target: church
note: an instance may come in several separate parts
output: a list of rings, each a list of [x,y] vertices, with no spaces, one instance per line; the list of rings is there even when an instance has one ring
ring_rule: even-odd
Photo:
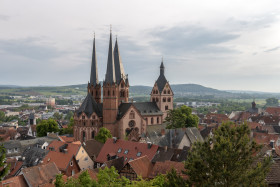
[[[95,37],[93,41],[93,46],[90,79],[87,88],[88,92],[86,97],[79,108],[74,112],[74,139],[83,142],[93,139],[101,127],[104,127],[111,131],[112,136],[117,138],[138,141],[141,135],[146,132],[147,126],[154,125],[161,125],[167,115],[167,111],[173,108],[173,92],[164,74],[165,68],[162,60],[160,67],[160,74],[151,91],[149,102],[133,102],[129,100],[129,84],[128,75],[125,74],[121,58],[117,38],[113,50],[112,37],[112,32],[110,32],[109,46],[107,64],[107,68],[104,80],[102,86],[98,79],[98,73],[96,53],[95,42]]]

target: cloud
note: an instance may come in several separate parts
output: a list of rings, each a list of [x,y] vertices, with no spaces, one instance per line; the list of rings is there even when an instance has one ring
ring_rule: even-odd
[[[152,45],[164,54],[168,53],[169,54],[179,54],[183,55],[189,53],[226,53],[237,52],[232,49],[221,45],[222,44],[231,40],[234,40],[240,36],[236,34],[228,33],[218,30],[211,30],[203,27],[193,26],[176,26],[171,28],[163,28],[153,29],[149,34],[156,38],[156,40],[151,42],[151,46]]]
[[[0,13],[0,21],[6,21],[10,19],[10,17],[6,15],[1,15]]]
[[[15,55],[24,57],[36,60],[40,60],[42,59],[46,60],[58,57],[64,54],[66,52],[61,51],[56,48],[52,46],[50,46],[44,43],[43,42],[41,38],[37,38],[27,37],[29,38],[20,39],[14,40],[16,39],[10,40],[0,40],[0,51],[7,53],[11,55]]]
[[[264,51],[265,52],[270,52],[275,51],[279,49],[280,49],[280,46],[278,46]]]

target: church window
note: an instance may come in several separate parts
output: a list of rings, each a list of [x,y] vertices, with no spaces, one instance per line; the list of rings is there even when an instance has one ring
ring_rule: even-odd
[[[136,156],[139,157],[141,156],[142,152],[138,152]]]
[[[84,121],[83,123],[84,127],[86,124]]]
[[[164,96],[163,101],[164,102],[166,102],[166,98]]]
[[[151,99],[153,100],[151,101],[156,102],[156,99],[154,98]]]
[[[136,132],[139,132],[139,128],[135,127],[137,128],[134,128]]]
[[[166,94],[166,90],[164,90],[164,94]]]
[[[171,102],[171,98],[169,96],[168,101],[169,102]]]
[[[130,121],[129,122],[129,127],[132,128],[135,126],[135,122],[136,121],[132,120]]]
[[[113,91],[113,97],[115,94],[113,89]]]
[[[94,126],[94,122],[91,122],[92,126]]]
[[[124,154],[128,154],[129,150],[127,148],[124,152]]]
[[[91,134],[92,138],[93,140],[95,136],[95,132],[93,130]]]
[[[93,96],[93,91],[91,93]]]
[[[122,82],[121,87],[122,88],[124,88],[124,84]]]
[[[133,111],[131,111],[129,115],[130,120],[131,119],[134,119],[135,117],[135,112]]]
[[[156,90],[156,94],[158,94],[158,90]]]
[[[96,91],[96,97],[98,95],[98,91]],[[93,95],[93,94],[92,93],[92,95]]]
[[[108,96],[110,96],[110,91],[108,89]]]
[[[96,116],[94,114],[93,119],[96,119]]]
[[[153,90],[153,94],[155,94],[155,90]]]
[[[121,153],[122,149],[123,148],[119,148],[117,152],[120,153]]]
[[[86,134],[84,130],[83,132],[83,136],[82,141],[85,142],[86,140]]]
[[[154,123],[153,116],[151,119],[151,124],[153,124]]]
[[[159,124],[159,117],[157,117],[157,124]]]
[[[159,100],[160,99],[156,98],[156,102],[159,102]]]
[[[168,110],[168,105],[166,105],[165,108],[165,110]]]
[[[168,92],[169,95],[171,93],[169,89]]]

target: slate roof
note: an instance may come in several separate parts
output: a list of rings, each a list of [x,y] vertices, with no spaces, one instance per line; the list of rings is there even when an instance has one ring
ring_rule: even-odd
[[[49,151],[47,150],[35,147],[30,147],[32,148],[28,148],[23,152],[22,157],[26,158],[24,160],[24,166],[29,167],[35,166],[39,164],[47,154]]]
[[[107,161],[102,165],[102,167],[106,167],[111,168],[113,165],[117,171],[121,171],[122,167],[123,169],[124,163],[124,157],[119,157],[119,158]]]
[[[153,158],[152,160],[153,164],[155,162],[162,162],[167,160],[171,160],[174,154],[174,149],[170,148],[166,148],[160,147],[159,148],[156,154]]]
[[[21,148],[21,144],[20,141],[16,140],[11,140],[13,141],[8,141],[4,142],[4,145],[5,149],[8,149]]]
[[[276,125],[278,126],[273,126],[275,132],[279,134],[280,134],[280,126]]]
[[[32,186],[37,186],[45,184],[50,182],[55,179],[56,175],[60,173],[57,167],[54,163],[48,163],[48,164],[37,166],[27,168],[23,169],[22,170],[23,175],[28,184]]]
[[[174,149],[174,154],[172,158],[171,157],[171,161],[181,162],[186,161],[188,154],[188,153],[190,149],[189,147],[185,147],[182,149]]]
[[[160,93],[162,93],[163,90],[167,82],[168,82],[164,74],[160,74],[160,75],[157,80],[156,83],[158,87]]]
[[[80,107],[76,112],[76,113],[79,117],[83,112],[89,117],[95,112],[100,118],[102,115],[102,106],[101,104],[97,104],[95,100],[89,92],[86,97]]]
[[[122,81],[120,80],[125,80],[126,78],[125,72],[123,66],[119,51],[117,39],[116,40],[114,50],[114,59],[115,69],[116,83],[118,84]]]
[[[131,159],[135,159],[141,156],[148,155],[147,156],[151,161],[158,149],[158,146],[153,144],[149,148],[148,144],[144,143],[135,142],[118,139],[115,143],[113,139],[107,139],[107,140],[101,150],[96,160],[96,162],[103,163],[107,161],[107,155],[110,153],[114,153],[119,157],[124,157],[125,159],[125,163],[126,163]],[[140,156],[137,156],[137,152],[138,153],[141,152]],[[129,150],[128,151],[125,155],[125,150]],[[120,149],[120,152],[117,151]]]
[[[199,142],[203,142],[204,141],[200,133],[196,127],[188,127],[190,128],[186,128],[186,133],[192,144],[199,141]]]
[[[125,115],[128,110],[132,105],[132,103],[121,103],[118,109],[118,114],[117,118],[120,119]]]
[[[105,80],[103,84],[103,85],[108,83],[110,84],[112,84],[116,83],[115,70],[114,59],[113,55],[112,40],[112,33],[110,33],[109,48],[108,52],[107,67],[105,78]]]
[[[280,107],[267,107],[266,110],[267,113],[278,116],[280,115]]]
[[[160,111],[160,110],[155,102],[135,102],[137,103],[133,103],[133,104],[137,110],[141,113],[142,116],[149,115],[163,115],[162,111]]]
[[[95,86],[99,83],[98,76],[98,72],[97,63],[96,54],[95,43],[95,39],[94,37],[93,44],[92,60],[91,69],[90,80],[90,84],[94,85]]]

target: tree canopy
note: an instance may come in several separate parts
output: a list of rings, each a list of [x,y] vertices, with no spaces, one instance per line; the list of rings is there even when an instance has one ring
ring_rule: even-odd
[[[42,137],[42,136],[46,136],[48,132],[58,132],[59,130],[59,128],[57,122],[53,119],[49,118],[51,119],[46,120],[42,120],[38,125],[36,125],[37,136]]]
[[[269,98],[267,99],[266,100],[266,106],[278,106],[279,104],[278,99],[276,98]]]
[[[112,138],[112,134],[111,133],[107,128],[103,127],[101,128],[100,129],[98,133],[95,137],[95,141],[96,140],[102,143],[105,143],[108,138]]]
[[[1,170],[0,171],[0,181],[2,181],[4,177],[8,174],[10,166],[8,165],[4,162],[6,159],[6,150],[3,145],[4,144],[0,145],[0,166]]]
[[[242,124],[235,127],[229,122],[222,124],[214,133],[213,137],[209,137],[207,141],[194,143],[192,150],[189,154],[185,164],[185,172],[188,176],[188,184],[192,186],[240,186],[241,183],[244,186],[266,186],[265,178],[271,162],[271,157],[261,157],[261,155],[256,156],[262,146],[257,145],[254,141],[250,140],[250,130],[247,124]]]
[[[165,121],[169,123],[167,127],[168,128],[175,128],[192,127],[197,127],[198,125],[199,118],[196,115],[192,114],[192,110],[191,108],[184,105],[179,108],[171,110],[169,110],[166,118]]]

